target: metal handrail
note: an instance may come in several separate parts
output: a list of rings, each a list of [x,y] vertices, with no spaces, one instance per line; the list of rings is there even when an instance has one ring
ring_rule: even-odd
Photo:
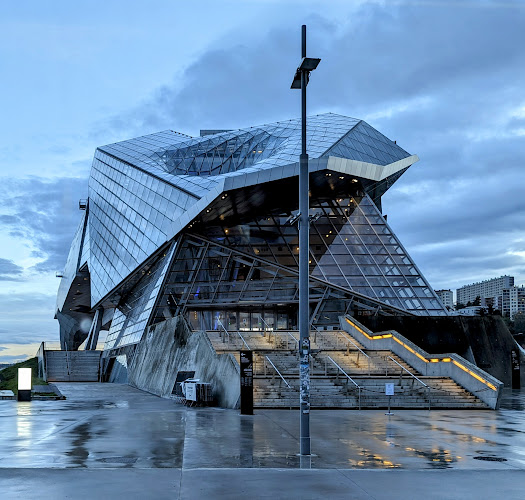
[[[268,356],[266,355],[265,357],[277,373],[283,381],[287,387],[291,389],[292,388],[284,378],[280,372]]]
[[[357,349],[360,354],[362,354],[366,357],[368,366],[368,375],[370,376],[371,373],[370,368],[370,356],[368,355],[356,344],[346,335],[343,332],[339,331],[338,332],[345,340],[349,342]],[[357,359],[359,362],[359,353],[358,355]],[[358,361],[356,364],[358,365]]]
[[[338,330],[337,332],[346,340],[352,344],[358,351],[366,357],[369,358],[369,356],[347,336],[342,332]]]
[[[248,350],[252,350],[251,349],[242,335],[239,331],[235,332],[238,334],[241,339]]]
[[[269,331],[273,331],[274,329],[274,328],[269,326],[267,322],[263,319],[261,315],[258,316],[259,318],[266,326],[268,330]]]
[[[43,380],[47,381],[47,368],[46,364],[45,347],[45,342],[41,342],[41,344],[38,351],[37,352],[38,365],[39,371],[38,376],[42,378]],[[40,362],[40,357],[42,360],[41,365]]]
[[[60,342],[51,341],[44,341],[43,343],[44,345],[44,349],[47,351],[54,350],[63,350],[60,344]]]
[[[403,366],[400,363],[390,356],[388,356],[388,359],[392,360],[394,362],[412,377],[424,386],[428,388],[429,386],[422,381],[416,376]]]
[[[293,340],[294,340],[297,345],[297,348],[299,348],[299,340],[295,338],[295,336],[290,332],[285,332],[290,336],[291,336]]]
[[[360,354],[364,355],[367,360],[368,370],[369,377],[371,373],[370,368],[370,356],[367,354],[356,344],[347,336],[342,332],[338,330],[336,332],[342,336],[344,340],[348,342],[354,346],[358,351],[357,360],[356,365],[359,366],[358,364],[359,360],[359,354]],[[312,325],[322,336],[323,332],[316,327]],[[339,346],[338,342],[337,344],[337,348]],[[347,348],[347,352],[349,352],[348,347]]]
[[[313,342],[316,343],[317,341],[317,332],[320,332],[319,328],[312,324],[311,323],[311,328],[315,329],[315,333]]]
[[[345,375],[356,387],[360,388],[360,387],[344,370],[329,356],[326,357]]]
[[[69,379],[71,378],[71,371],[69,355],[69,351],[67,349],[65,352],[66,362],[66,366]]]
[[[276,340],[274,329],[268,325],[268,324],[262,317],[262,315],[258,315],[259,319],[266,325],[266,329],[263,328],[263,336],[266,337],[266,332],[270,333],[269,334],[268,336],[268,340],[271,344],[272,338],[272,332],[274,336],[274,346],[275,344],[275,338]]]
[[[358,399],[359,411],[361,408],[361,386],[358,385],[341,367],[329,356],[326,357],[346,376],[358,389]]]
[[[398,362],[393,358],[390,356],[387,358],[393,361],[406,372],[410,375],[427,389],[427,393],[429,405],[429,411],[431,408],[430,387],[422,381],[416,376]]]
[[[228,344],[230,340],[230,336],[229,333],[218,317],[217,320],[217,324],[221,326],[225,333],[228,338]],[[224,341],[225,336],[223,339],[223,343]]]

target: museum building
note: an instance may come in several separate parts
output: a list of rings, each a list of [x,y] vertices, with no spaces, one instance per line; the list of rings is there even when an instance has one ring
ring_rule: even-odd
[[[87,341],[95,345],[100,329],[108,330],[104,354],[139,343],[149,327],[183,314],[193,330],[298,330],[298,228],[294,218],[298,211],[298,178],[301,131],[300,119],[291,120],[237,130],[202,131],[198,138],[169,130],[101,147],[96,149],[90,175],[88,199],[80,202],[82,217],[71,247],[58,292],[56,309],[62,349],[74,350]],[[362,120],[330,113],[308,117],[307,149],[310,159],[310,317],[312,328],[325,329],[337,326],[343,314],[447,315],[446,310],[382,215],[381,197],[417,159]]]

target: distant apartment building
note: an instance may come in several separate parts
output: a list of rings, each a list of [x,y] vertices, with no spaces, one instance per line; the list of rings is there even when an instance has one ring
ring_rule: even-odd
[[[498,278],[495,278],[463,286],[457,290],[457,303],[466,304],[469,302],[473,303],[478,296],[482,299],[497,297],[503,295],[503,290],[513,288],[514,286],[514,277],[505,275]]]
[[[495,297],[494,308],[500,310],[504,316],[509,316],[512,320],[517,312],[525,312],[525,286],[517,287],[513,287],[503,289],[501,294]]]
[[[442,289],[444,290],[435,290],[436,293],[439,298],[444,306],[447,308],[453,308],[453,293],[452,291],[448,289],[449,290]]]

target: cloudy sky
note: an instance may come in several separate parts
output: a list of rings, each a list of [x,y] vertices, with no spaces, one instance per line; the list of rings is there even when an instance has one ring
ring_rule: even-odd
[[[141,2],[112,0],[82,2],[29,0],[3,3],[0,27],[1,110],[0,140],[0,364],[34,355],[41,340],[58,340],[58,324],[53,318],[58,280],[54,273],[63,268],[79,217],[78,199],[87,197],[87,179],[95,147],[168,128],[196,136],[201,128],[237,128],[299,116],[299,93],[288,90],[300,54],[300,24],[308,24],[308,55],[323,58],[309,85],[309,114],[332,111],[365,120],[420,159],[384,198],[384,213],[410,253],[434,288],[454,288],[476,281],[510,273],[519,285],[525,282],[525,4],[521,1],[397,1],[221,0],[187,2],[168,0]]]

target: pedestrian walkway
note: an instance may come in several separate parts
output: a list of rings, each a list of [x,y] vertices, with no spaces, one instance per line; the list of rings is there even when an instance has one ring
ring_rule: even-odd
[[[522,499],[525,488],[525,393],[508,391],[499,411],[473,410],[450,411],[401,410],[388,417],[380,410],[322,410],[311,412],[312,460],[302,460],[297,456],[299,415],[296,410],[260,410],[253,416],[240,416],[238,411],[213,408],[188,408],[123,385],[87,383],[58,383],[59,390],[69,399],[64,401],[0,402],[0,498],[7,499],[38,495],[41,500],[67,498],[82,499],[107,497],[131,499],[158,498],[267,498],[446,499],[491,498]]]

